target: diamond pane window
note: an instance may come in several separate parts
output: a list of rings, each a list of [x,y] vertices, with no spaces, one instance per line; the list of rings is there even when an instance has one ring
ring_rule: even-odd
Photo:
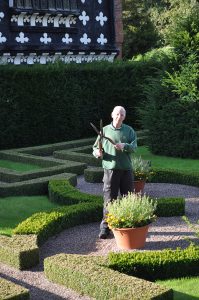
[[[40,5],[39,0],[33,0],[33,8],[35,9],[39,9],[40,7]]]
[[[44,0],[41,0],[41,9],[48,9],[48,1]]]
[[[68,0],[63,0],[63,9],[66,10],[70,10],[70,1]]]
[[[24,6],[23,0],[18,0],[16,1],[17,3],[16,2],[17,8],[23,8]]]
[[[24,0],[24,7],[27,8],[32,8],[32,3],[31,2],[33,1],[29,0]]]
[[[50,0],[48,1],[49,7],[49,9],[55,9],[55,0]]]
[[[77,2],[79,0],[14,0],[14,6],[12,7],[19,9],[30,9],[43,11],[41,10],[47,10],[51,11],[52,10],[63,11],[76,10],[78,9]]]
[[[71,8],[70,6],[71,10],[73,10],[77,9],[77,1],[75,0],[71,0],[70,2]]]

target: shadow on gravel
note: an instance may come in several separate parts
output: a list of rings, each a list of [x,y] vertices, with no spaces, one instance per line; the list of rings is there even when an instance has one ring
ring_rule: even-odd
[[[53,293],[47,291],[43,289],[41,289],[37,287],[24,282],[24,281],[16,279],[7,275],[0,273],[0,277],[1,277],[12,282],[21,286],[29,290],[30,294],[30,296],[31,300],[40,300],[44,299],[55,300],[65,300],[68,298],[64,298]]]

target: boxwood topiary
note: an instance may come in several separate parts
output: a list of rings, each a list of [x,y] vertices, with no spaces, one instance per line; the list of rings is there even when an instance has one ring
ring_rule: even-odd
[[[109,267],[120,272],[130,275],[149,280],[165,279],[170,278],[176,278],[190,276],[199,275],[199,248],[191,245],[189,247],[183,250],[179,248],[175,250],[167,249],[160,251],[146,251],[142,252],[120,253],[109,253]]]
[[[10,300],[26,300],[30,299],[29,291],[25,288],[12,282],[2,278],[0,278],[0,299],[3,300],[9,299]]]

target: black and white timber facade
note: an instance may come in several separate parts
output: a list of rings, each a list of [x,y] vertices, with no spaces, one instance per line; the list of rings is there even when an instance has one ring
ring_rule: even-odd
[[[66,63],[74,62],[79,63],[104,60],[113,61],[119,51],[115,45],[114,8],[114,0],[0,0],[0,64],[13,64],[17,65],[24,64],[34,64],[36,63],[45,64],[49,62],[54,62],[58,59]]]

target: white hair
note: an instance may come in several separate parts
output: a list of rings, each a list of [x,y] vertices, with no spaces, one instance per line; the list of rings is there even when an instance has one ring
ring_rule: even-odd
[[[124,107],[120,106],[115,106],[112,112],[113,115],[116,111],[123,111],[125,114],[126,117],[126,111]]]

